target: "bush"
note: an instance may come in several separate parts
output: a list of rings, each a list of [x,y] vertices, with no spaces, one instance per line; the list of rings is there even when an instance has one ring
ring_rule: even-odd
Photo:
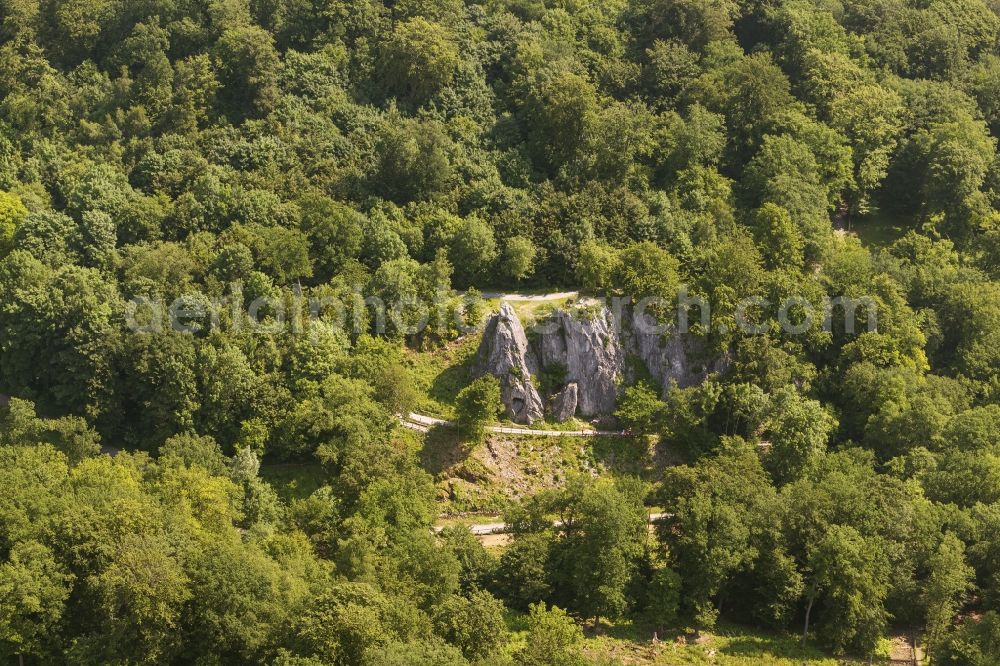
[[[496,419],[501,407],[500,388],[498,379],[490,375],[481,377],[459,392],[456,401],[456,421],[463,435],[470,441],[474,443],[480,443],[485,435],[487,425]]]
[[[486,657],[498,649],[506,639],[506,627],[504,619],[504,605],[487,591],[476,591],[467,597],[455,595],[445,600],[439,607],[434,619],[436,632],[442,636],[452,644],[460,648],[465,657],[473,660]]]
[[[529,632],[525,647],[519,652],[517,662],[523,666],[567,666],[585,663],[577,648],[583,639],[583,631],[564,610],[554,606],[548,610],[543,602],[531,605],[528,620]]]

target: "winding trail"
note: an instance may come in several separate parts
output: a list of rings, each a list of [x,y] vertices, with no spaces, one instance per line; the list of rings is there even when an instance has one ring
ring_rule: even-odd
[[[570,436],[577,437],[625,437],[629,434],[624,431],[584,430],[547,430],[502,426],[488,426],[485,431],[493,433],[529,436],[564,437]],[[454,422],[422,415],[415,413],[400,417],[401,425],[406,428],[425,433],[429,432],[432,427],[456,427]]]

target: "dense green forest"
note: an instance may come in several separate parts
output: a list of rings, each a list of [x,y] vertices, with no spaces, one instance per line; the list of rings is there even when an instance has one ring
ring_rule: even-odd
[[[591,643],[610,627],[645,627],[642,639],[708,635],[728,624],[803,638],[797,665],[811,655],[884,656],[891,630],[913,631],[935,664],[990,666],[1000,663],[1000,159],[1000,4],[985,0],[0,0],[0,555],[0,659],[20,664],[569,665],[619,663]],[[442,508],[423,438],[396,422],[420,399],[412,355],[449,346],[493,307],[477,291],[582,289],[589,294],[673,299],[680,288],[712,303],[712,326],[698,331],[708,352],[730,358],[726,371],[683,389],[640,381],[625,388],[616,416],[631,435],[611,445],[670,449],[682,464],[577,475],[506,508],[509,544],[488,550],[461,525],[431,530]],[[826,298],[868,298],[878,314],[877,330],[814,327],[797,335],[773,324],[753,336],[730,324],[742,299]],[[457,394],[462,451],[479,447],[498,411],[496,388],[487,378]],[[382,326],[364,298],[394,303],[437,300],[446,315],[417,330],[406,312]],[[308,493],[281,493],[264,470],[311,469],[320,479]],[[653,508],[665,515],[650,533],[646,519]],[[658,664],[694,663],[665,651]],[[330,325],[342,314],[356,326]]]

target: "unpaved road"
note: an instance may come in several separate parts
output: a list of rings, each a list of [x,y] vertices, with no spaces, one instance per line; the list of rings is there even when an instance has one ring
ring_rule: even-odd
[[[505,434],[532,436],[563,437],[571,436],[586,437],[623,437],[629,434],[623,431],[585,430],[547,430],[502,426],[490,426],[486,428],[487,432]],[[410,413],[404,417],[400,417],[401,424],[406,428],[426,433],[433,427],[455,427],[454,422],[422,415],[415,413]]]
[[[480,537],[491,535],[505,534],[508,530],[507,524],[500,522],[490,522],[488,523],[476,524],[468,525],[467,527],[473,535]],[[648,515],[648,522],[652,524],[663,518],[671,516],[673,514],[663,513],[652,513]],[[561,527],[562,521],[556,520],[551,524],[555,527]],[[440,532],[445,528],[441,527],[435,527],[434,532]]]

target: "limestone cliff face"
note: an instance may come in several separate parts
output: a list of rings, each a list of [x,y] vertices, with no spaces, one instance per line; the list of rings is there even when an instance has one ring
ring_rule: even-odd
[[[544,417],[543,402],[531,379],[538,373],[538,366],[522,325],[513,309],[506,302],[498,313],[489,319],[479,348],[476,369],[477,375],[492,374],[500,380],[502,401],[506,408],[508,417],[516,423],[530,424]]]
[[[530,342],[515,312],[507,303],[488,321],[479,350],[476,374],[492,374],[501,379],[502,397],[509,418],[518,423],[531,423],[544,417],[546,400],[549,413],[555,421],[564,421],[576,416],[591,418],[614,413],[626,376],[626,358],[632,356],[642,362],[666,392],[673,385],[684,387],[698,384],[711,372],[723,372],[726,368],[726,358],[705,360],[703,345],[696,336],[679,334],[671,330],[664,332],[646,325],[630,310],[622,314],[622,323],[607,307],[585,308],[574,312],[557,311],[538,325],[534,339]],[[547,387],[554,394],[542,396],[536,387],[541,385],[540,371],[560,378],[559,385]]]
[[[625,337],[628,350],[643,362],[652,377],[662,386],[665,393],[674,384],[681,388],[697,385],[704,381],[708,374],[714,372],[724,372],[728,367],[728,359],[724,357],[718,358],[706,358],[704,346],[701,338],[690,334],[682,334],[671,328],[665,331],[661,331],[652,326],[645,325],[637,313],[629,313],[629,330]]]
[[[587,418],[614,412],[624,367],[624,354],[612,313],[604,307],[594,312],[572,314],[562,311],[556,312],[550,320],[545,324],[536,344],[542,367],[560,366],[565,369],[565,382],[577,385],[577,414]]]

